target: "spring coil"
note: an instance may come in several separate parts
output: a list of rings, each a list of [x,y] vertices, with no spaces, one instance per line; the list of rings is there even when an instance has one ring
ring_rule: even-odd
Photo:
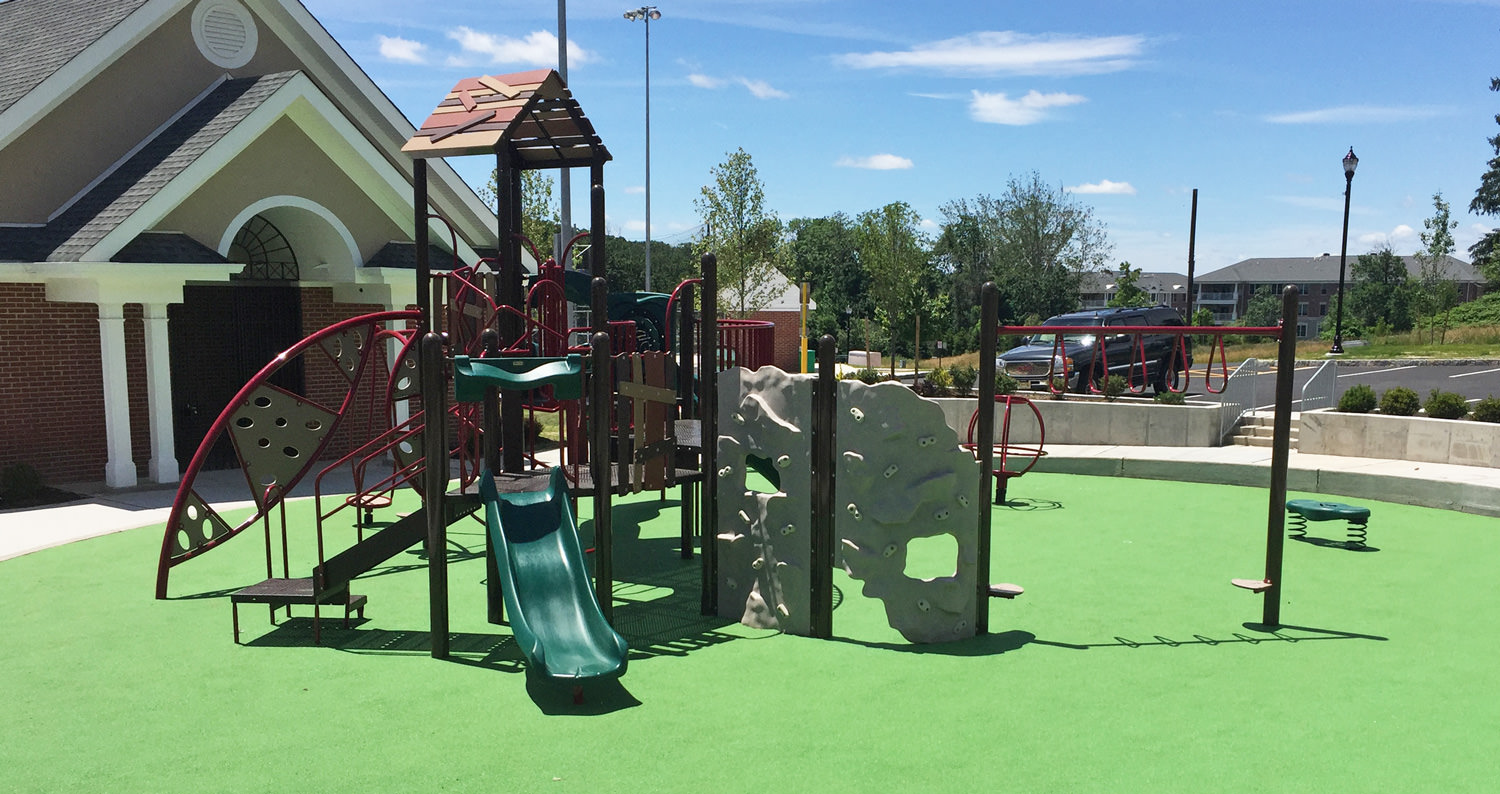
[[[1295,538],[1305,538],[1307,534],[1307,520],[1305,516],[1292,512],[1287,528],[1290,537]]]
[[[1357,523],[1350,520],[1347,525],[1347,536],[1346,545],[1351,548],[1363,548],[1366,546],[1367,534],[1367,525],[1363,522]]]

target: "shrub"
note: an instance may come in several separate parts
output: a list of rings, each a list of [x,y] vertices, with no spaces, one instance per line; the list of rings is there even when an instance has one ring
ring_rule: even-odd
[[[1500,399],[1492,395],[1478,401],[1473,408],[1473,419],[1477,421],[1496,423],[1500,423]]]
[[[995,378],[995,394],[1014,394],[1019,387],[1019,382],[1014,378],[1002,372],[997,372]]]
[[[1397,416],[1414,416],[1421,407],[1420,399],[1415,391],[1409,388],[1397,386],[1387,390],[1380,398],[1379,409],[1382,414]]]
[[[939,368],[929,371],[925,376],[925,380],[935,394],[933,396],[946,396],[950,391],[953,385],[953,381],[948,371],[944,369]]]
[[[1444,419],[1460,419],[1467,415],[1468,411],[1467,401],[1461,395],[1450,392],[1444,392],[1435,389],[1431,393],[1427,401],[1424,405],[1424,409],[1429,417]]]
[[[976,382],[978,373],[976,368],[971,365],[951,365],[948,369],[948,373],[951,379],[952,386],[956,391],[966,394],[970,391]]]
[[[1101,388],[1101,392],[1106,401],[1113,401],[1124,393],[1127,384],[1124,376],[1118,375],[1110,375],[1105,378]]]
[[[1377,401],[1373,388],[1365,384],[1358,384],[1351,387],[1341,395],[1338,405],[1339,412],[1360,413],[1368,413],[1376,407]]]
[[[1054,400],[1065,400],[1067,396],[1067,382],[1062,376],[1052,377],[1049,393],[1050,398]]]
[[[1167,391],[1156,393],[1154,398],[1155,402],[1160,404],[1175,405],[1186,405],[1185,397],[1182,393]]]
[[[882,377],[880,373],[872,368],[865,367],[856,372],[854,377],[863,383],[872,385],[881,381]]]
[[[44,488],[42,477],[31,465],[23,463],[14,463],[0,470],[0,500],[7,502],[26,502],[35,498]]]

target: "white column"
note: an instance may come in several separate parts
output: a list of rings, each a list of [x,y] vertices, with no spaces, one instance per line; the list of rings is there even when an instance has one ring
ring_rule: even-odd
[[[102,383],[105,413],[105,429],[107,452],[105,480],[107,486],[115,488],[132,487],[137,484],[136,468],[132,458],[126,351],[124,333],[123,305],[119,304],[102,304],[98,305],[101,339],[102,365]]]
[[[175,442],[173,420],[168,333],[167,304],[161,303],[144,304],[145,348],[151,452],[148,475],[154,483],[171,483],[179,480],[179,464],[175,457]]]

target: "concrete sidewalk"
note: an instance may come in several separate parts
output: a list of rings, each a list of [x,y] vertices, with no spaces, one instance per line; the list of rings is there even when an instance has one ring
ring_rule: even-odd
[[[1359,499],[1375,499],[1500,517],[1500,471],[1488,468],[1377,459],[1291,453],[1289,460],[1288,490]],[[1210,448],[1136,447],[1097,445],[1051,445],[1034,471],[1269,487],[1271,449],[1236,445]],[[81,501],[50,507],[0,512],[0,560],[83,539],[166,522],[176,489],[168,487],[101,492]],[[200,473],[194,488],[218,509],[251,506],[247,487],[239,470]],[[326,493],[348,493],[353,489],[347,481],[326,483]],[[1026,481],[1022,477],[1009,485],[1012,496],[1024,495]],[[293,498],[311,497],[311,486],[305,483],[293,493]]]

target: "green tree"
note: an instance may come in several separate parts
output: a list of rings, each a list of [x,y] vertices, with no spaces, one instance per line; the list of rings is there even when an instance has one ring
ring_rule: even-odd
[[[607,237],[607,268],[606,273],[612,293],[644,290],[644,261],[645,243],[611,235]],[[652,240],[653,286],[656,290],[669,293],[682,281],[698,275],[698,263],[690,242],[674,246],[659,240]]]
[[[1496,154],[1487,162],[1487,169],[1481,177],[1480,184],[1469,206],[1470,211],[1479,215],[1500,216],[1500,133],[1486,139]],[[1490,231],[1468,249],[1472,260],[1492,285],[1500,286],[1500,227]],[[1500,92],[1500,78],[1491,78],[1490,90]],[[1500,125],[1500,113],[1494,116],[1496,123]]]
[[[560,208],[553,192],[553,180],[547,172],[536,170],[525,170],[521,172],[522,178],[522,233],[531,240],[544,259],[554,255],[554,239],[560,227]],[[492,169],[486,186],[479,191],[480,197],[492,211],[497,211],[497,195],[496,172]]]
[[[1244,314],[1237,324],[1244,327],[1269,327],[1278,325],[1281,320],[1281,296],[1277,291],[1268,286],[1262,285],[1254,291],[1249,300]]]
[[[1121,261],[1116,277],[1116,289],[1106,305],[1111,308],[1122,308],[1152,306],[1154,302],[1151,298],[1149,293],[1137,286],[1142,272],[1141,268],[1132,268],[1128,261]]]
[[[694,203],[705,229],[696,250],[716,253],[718,264],[720,301],[723,308],[744,317],[767,306],[781,290],[781,279],[775,278],[781,237],[781,223],[775,214],[765,208],[763,187],[750,155],[738,147],[726,160],[711,170],[712,184],[703,186],[699,197]]]
[[[941,206],[946,223],[936,251],[938,262],[946,262],[953,273],[950,288],[954,306],[977,306],[977,289],[986,280],[994,280],[1001,292],[1003,318],[1020,318],[1032,314],[1045,317],[1076,309],[1082,274],[1102,269],[1112,248],[1103,224],[1095,219],[1091,210],[1063,192],[1044,183],[1038,173],[1032,172],[1021,177],[1012,177],[1000,198],[981,196],[971,201],[961,199]]]
[[[1370,253],[1360,255],[1351,267],[1350,275],[1354,283],[1348,291],[1347,316],[1367,328],[1373,328],[1383,320],[1393,331],[1407,331],[1412,327],[1413,317],[1414,290],[1405,262],[1387,245]],[[1332,316],[1336,310],[1336,303],[1330,305],[1328,316]]]
[[[905,202],[894,202],[879,209],[865,212],[858,216],[857,238],[860,259],[870,276],[870,292],[888,329],[892,346],[891,367],[894,374],[895,340],[913,339],[917,317],[929,311],[935,285],[932,270],[928,266],[928,248],[918,228],[921,217]]]
[[[840,212],[824,218],[799,218],[789,222],[788,260],[796,278],[809,281],[816,308],[809,313],[809,336],[834,333],[841,346],[851,347],[853,322],[873,316],[873,305],[869,291],[870,279],[860,260],[856,228],[852,220]]]
[[[1435,332],[1438,314],[1446,315],[1458,302],[1459,294],[1457,283],[1449,274],[1447,264],[1455,246],[1452,230],[1458,226],[1458,221],[1451,221],[1449,204],[1442,198],[1441,191],[1433,195],[1434,215],[1424,221],[1424,231],[1419,234],[1424,248],[1416,254],[1420,269],[1421,304],[1429,318],[1430,341]],[[1444,325],[1444,337],[1446,332],[1446,319]]]

